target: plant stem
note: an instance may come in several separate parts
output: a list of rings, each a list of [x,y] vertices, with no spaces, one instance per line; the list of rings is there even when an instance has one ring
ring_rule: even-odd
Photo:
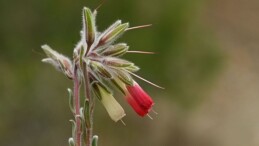
[[[80,91],[80,84],[77,76],[78,72],[77,74],[78,69],[76,64],[74,68],[74,79],[73,77],[74,85],[74,102],[75,112],[76,128],[76,134],[75,136],[76,146],[81,146],[81,128],[80,111],[80,99],[79,95]]]
[[[85,85],[85,97],[86,99],[89,103],[88,109],[89,113],[89,115],[88,119],[84,119],[87,120],[86,129],[86,146],[90,146],[92,145],[92,141],[93,125],[93,116],[94,102],[93,98],[91,96],[89,74],[88,67],[86,63],[84,63],[83,66],[84,81]]]

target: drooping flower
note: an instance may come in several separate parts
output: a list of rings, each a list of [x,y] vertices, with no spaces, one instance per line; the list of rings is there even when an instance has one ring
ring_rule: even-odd
[[[142,116],[142,117],[148,114],[152,108],[152,107],[154,104],[154,103],[151,97],[140,87],[138,83],[134,82],[132,86],[131,85],[127,85],[126,87],[127,89],[126,94],[126,98],[128,102],[138,115]]]
[[[105,86],[100,83],[94,83],[93,86],[93,91],[95,95],[100,101],[103,105],[111,118],[113,120],[116,122],[120,120],[126,115],[124,110],[121,106],[115,99],[113,96],[108,90]]]
[[[150,96],[141,88],[137,82],[133,80],[133,81],[132,85],[123,83],[120,79],[116,78],[118,79],[114,79],[113,82],[116,86],[121,91],[123,92],[127,101],[132,108],[138,115],[143,117],[149,113],[152,108],[152,107],[154,104],[154,102]]]

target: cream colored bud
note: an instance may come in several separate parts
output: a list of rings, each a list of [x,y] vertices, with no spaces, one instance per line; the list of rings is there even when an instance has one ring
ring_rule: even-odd
[[[126,115],[124,110],[121,106],[115,99],[112,95],[112,94],[107,92],[106,90],[101,87],[102,86],[97,85],[100,92],[101,98],[100,100],[103,105],[108,113],[112,120],[116,122],[120,120]]]

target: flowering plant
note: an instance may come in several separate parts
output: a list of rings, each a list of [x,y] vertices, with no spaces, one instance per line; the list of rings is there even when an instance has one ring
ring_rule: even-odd
[[[93,136],[93,114],[95,102],[94,99],[95,97],[102,103],[112,120],[116,122],[123,119],[122,118],[126,115],[124,110],[118,102],[114,99],[111,89],[112,86],[119,89],[124,94],[127,101],[137,114],[143,117],[144,116],[148,115],[154,104],[153,100],[150,97],[139,85],[132,77],[132,75],[141,79],[155,86],[160,87],[133,73],[140,69],[134,63],[120,58],[124,53],[144,53],[149,54],[153,52],[133,51],[129,51],[129,47],[124,43],[120,43],[114,44],[115,41],[125,32],[132,29],[146,27],[147,25],[129,28],[129,23],[122,23],[120,19],[114,23],[103,32],[102,33],[97,31],[95,23],[95,18],[97,13],[96,9],[93,13],[90,9],[85,7],[83,10],[83,27],[81,33],[81,39],[74,49],[73,52],[73,57],[72,61],[68,58],[52,49],[47,45],[43,45],[42,48],[48,57],[42,60],[42,61],[50,64],[60,71],[73,81],[74,86],[73,91],[68,88],[69,96],[69,105],[75,119],[71,120],[72,125],[72,136],[69,140],[69,146],[97,146],[98,136]],[[80,90],[82,85],[84,89],[84,100],[83,105],[80,101]]]

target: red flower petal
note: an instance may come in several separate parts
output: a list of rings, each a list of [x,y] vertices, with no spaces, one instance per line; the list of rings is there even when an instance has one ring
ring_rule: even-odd
[[[141,116],[145,116],[151,109],[154,104],[154,103],[150,96],[135,82],[134,82],[133,86],[126,86],[126,87],[128,91],[129,95],[127,95],[127,100],[131,106],[136,112],[137,113]]]
[[[144,116],[148,113],[148,110],[145,110],[139,106],[139,105],[136,101],[131,95],[127,95],[126,98],[128,102],[137,114],[143,117]]]

